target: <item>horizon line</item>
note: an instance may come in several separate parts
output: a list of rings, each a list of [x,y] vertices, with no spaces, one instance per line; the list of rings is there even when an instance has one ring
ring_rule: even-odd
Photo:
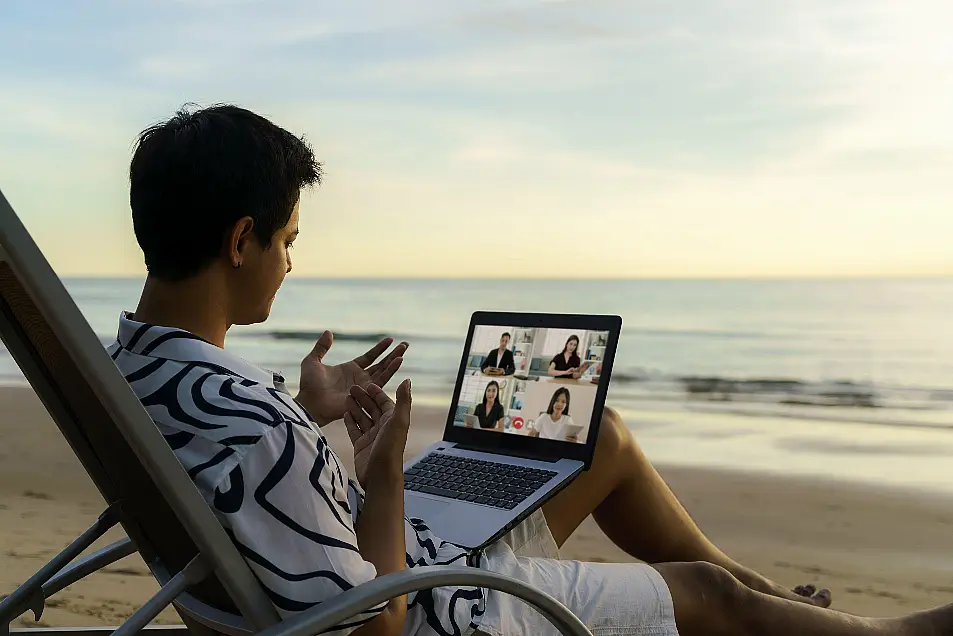
[[[813,281],[846,282],[859,281],[953,281],[953,274],[920,274],[872,275],[815,275],[713,276],[707,277],[703,276],[607,277],[585,276],[581,277],[561,276],[522,276],[512,277],[490,276],[361,276],[297,275],[286,280],[317,281],[331,281],[335,282],[350,281],[502,281],[528,282],[532,281],[627,282],[779,282]],[[65,280],[145,280],[145,275],[78,274],[60,276]]]

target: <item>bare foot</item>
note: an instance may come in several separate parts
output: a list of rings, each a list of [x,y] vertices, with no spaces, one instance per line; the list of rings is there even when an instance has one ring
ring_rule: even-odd
[[[830,590],[824,588],[819,590],[812,584],[800,585],[794,588],[793,593],[802,599],[794,599],[804,602],[805,599],[812,604],[824,608],[830,607],[832,600]]]
[[[796,602],[808,604],[823,608],[831,607],[832,600],[831,591],[825,588],[818,590],[815,585],[800,585],[791,590],[784,587],[751,570],[742,567],[740,572],[733,572],[736,578],[749,588],[762,593]]]

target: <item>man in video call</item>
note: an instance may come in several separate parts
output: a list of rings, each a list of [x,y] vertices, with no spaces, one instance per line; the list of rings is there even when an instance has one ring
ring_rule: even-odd
[[[507,331],[501,335],[499,348],[496,348],[490,351],[481,365],[481,371],[489,375],[512,375],[515,371],[515,364],[513,354],[509,347],[511,336]]]

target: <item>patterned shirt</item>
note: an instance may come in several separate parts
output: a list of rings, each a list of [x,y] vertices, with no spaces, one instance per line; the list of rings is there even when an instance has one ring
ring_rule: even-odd
[[[375,567],[361,556],[354,528],[364,503],[364,492],[349,476],[312,417],[284,388],[284,380],[184,330],[137,323],[125,312],[120,318],[118,338],[108,351],[283,617],[293,615],[377,576]],[[408,596],[408,612],[403,634],[462,636],[474,631],[485,611],[485,591],[479,588],[461,587],[422,591]],[[449,564],[479,566],[482,555],[437,539],[420,519],[405,519],[406,567]],[[384,608],[384,603],[333,630],[343,635],[372,619]]]

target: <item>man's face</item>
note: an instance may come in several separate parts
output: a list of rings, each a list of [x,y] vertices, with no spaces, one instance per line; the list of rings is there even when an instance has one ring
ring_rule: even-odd
[[[503,349],[507,348],[510,338],[508,335],[503,335],[500,340],[500,345],[501,349]]]
[[[270,313],[272,304],[285,277],[292,270],[291,250],[298,233],[299,207],[296,203],[287,224],[276,232],[267,248],[256,244],[250,248],[242,266],[239,295],[242,299],[242,307],[238,309],[235,324],[252,324],[266,321]]]

